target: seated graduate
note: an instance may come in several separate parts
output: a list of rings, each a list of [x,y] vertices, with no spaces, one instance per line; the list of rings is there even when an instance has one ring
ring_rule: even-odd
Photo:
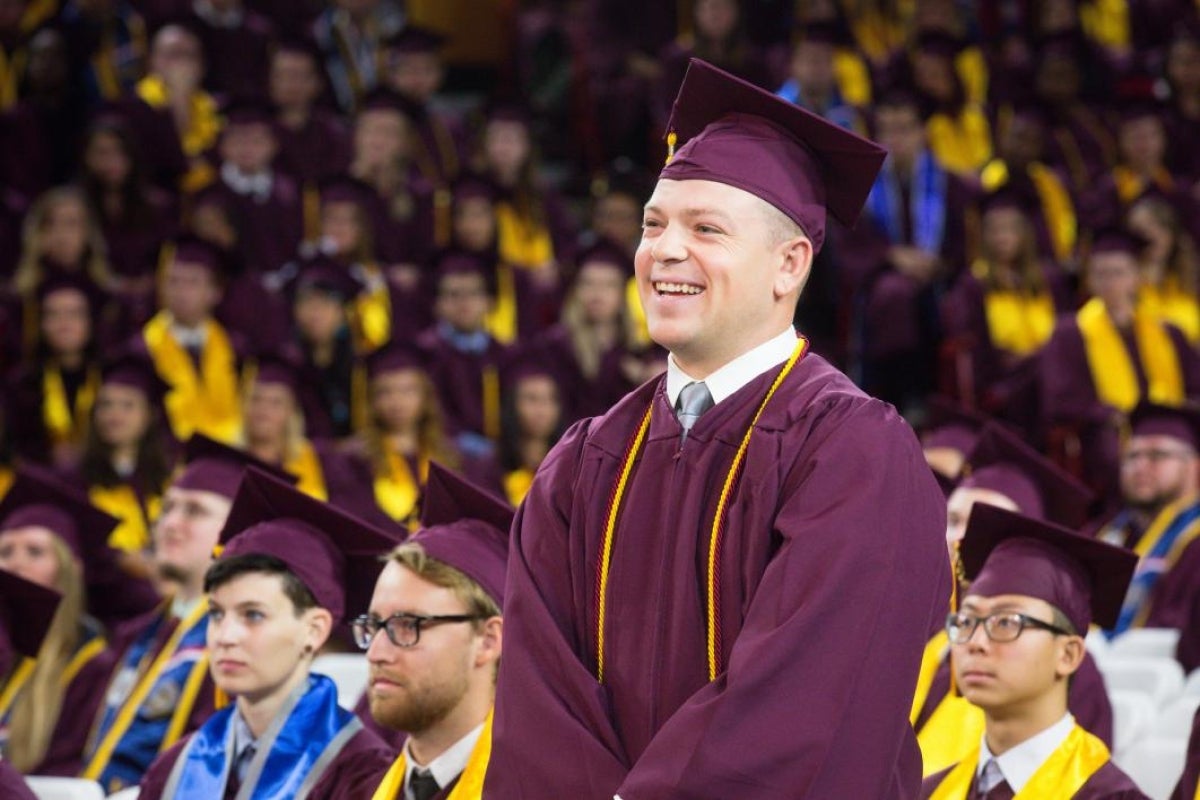
[[[973,507],[979,503],[995,506],[1077,530],[1085,520],[1092,494],[1088,489],[1024,443],[999,423],[989,422],[982,429],[977,443],[967,457],[964,476],[948,498],[947,539],[954,560],[958,560],[957,552]],[[911,717],[922,750],[924,775],[931,775],[964,758],[984,730],[984,714],[953,689],[951,649],[944,629],[931,638],[924,655]],[[1086,653],[1068,692],[1068,707],[1082,727],[1108,745],[1112,741],[1113,714],[1101,673],[1091,655]]]
[[[62,599],[58,592],[19,577],[13,573],[0,569],[0,675],[7,675],[18,657],[35,658],[55,619],[56,611]],[[0,757],[0,800],[37,800],[25,783],[20,773],[4,758]]]
[[[82,777],[98,781],[109,794],[138,783],[155,758],[184,735],[200,726],[215,710],[216,701],[206,648],[207,602],[204,596],[203,580],[245,467],[249,464],[275,471],[247,454],[197,434],[186,444],[183,456],[185,467],[164,493],[162,512],[153,530],[154,568],[168,595],[159,607],[126,625],[115,638],[119,659],[95,722]]]
[[[371,714],[379,726],[409,734],[402,751],[384,778],[354,797],[368,797],[371,789],[376,800],[480,799],[491,746],[491,731],[496,675],[501,655],[503,621],[501,615],[513,507],[435,464],[430,467],[421,531],[392,551],[374,589],[369,612],[355,620],[355,634],[370,663],[369,699]]]
[[[984,710],[986,729],[970,752],[955,765],[924,780],[921,797],[933,800],[1011,800],[1014,796],[1068,798],[1081,800],[1145,798],[1129,777],[1111,762],[1108,747],[1078,724],[1067,708],[1068,686],[1083,660],[1085,649],[1083,635],[1093,620],[1102,626],[1111,625],[1137,560],[1133,553],[1077,534],[1066,528],[981,503],[973,507],[961,549],[964,573],[973,580],[958,611],[948,616],[946,630],[952,644],[955,678],[965,697]]]
[[[0,752],[20,773],[74,777],[80,770],[87,737],[115,659],[101,623],[88,613],[95,607],[113,611],[122,606],[131,617],[156,605],[159,598],[147,581],[140,583],[121,573],[116,552],[106,542],[118,521],[90,505],[85,496],[58,482],[53,475],[26,466],[18,471],[13,487],[0,505],[0,567],[63,595],[41,650],[33,657],[22,660],[6,678],[0,680]]]
[[[213,681],[236,701],[213,715],[193,734],[159,756],[142,781],[140,796],[143,800],[277,797],[362,798],[351,788],[355,780],[378,781],[386,770],[393,754],[352,712],[338,707],[336,686],[330,678],[310,672],[314,658],[348,610],[363,608],[385,555],[399,540],[252,467],[246,471],[221,536],[224,548],[203,579],[210,607],[207,634]]]

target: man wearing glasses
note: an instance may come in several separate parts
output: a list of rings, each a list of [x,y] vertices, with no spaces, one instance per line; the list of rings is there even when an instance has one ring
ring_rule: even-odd
[[[368,613],[354,620],[355,641],[366,651],[370,666],[368,692],[371,714],[382,727],[409,733],[404,748],[373,794],[381,800],[429,800],[436,797],[480,798],[491,746],[491,720],[504,625],[501,614],[512,507],[461,480],[435,463],[430,468],[420,531],[390,554],[375,586]]]
[[[1137,559],[1134,553],[1076,534],[1066,528],[979,503],[972,510],[960,551],[964,572],[972,581],[959,610],[949,615],[946,626],[957,684],[966,698],[985,712],[985,731],[964,758],[955,765],[925,779],[922,800],[1011,800],[1014,796],[1094,799],[1145,798],[1132,781],[1112,763],[1105,743],[1078,725],[1067,709],[1068,685],[1085,657],[1084,634],[1093,620],[1104,627],[1113,624]]]
[[[1135,408],[1130,417],[1131,434],[1122,454],[1120,480],[1125,507],[1097,533],[1100,540],[1135,550],[1140,560],[1121,612],[1110,632],[1115,635],[1134,627],[1185,628],[1189,609],[1200,595],[1200,573],[1175,568],[1186,555],[1195,561],[1200,551],[1190,545],[1200,532],[1200,461],[1197,457],[1197,446],[1200,441],[1200,415],[1195,410],[1144,403]]]

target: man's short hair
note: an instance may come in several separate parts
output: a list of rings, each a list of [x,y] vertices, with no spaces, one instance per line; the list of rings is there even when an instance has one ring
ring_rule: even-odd
[[[477,632],[482,631],[485,620],[502,614],[499,604],[474,580],[455,567],[428,555],[419,542],[406,542],[396,547],[386,558],[403,566],[421,578],[439,587],[450,589],[466,607],[466,614],[478,617],[473,626]]]
[[[257,553],[246,553],[215,561],[206,572],[204,580],[204,591],[208,593],[244,574],[257,573],[280,576],[284,593],[291,602],[297,616],[311,608],[317,608],[318,604],[313,594],[287,566],[283,561],[273,556]]]
[[[767,226],[769,241],[772,246],[780,244],[800,236],[807,236],[806,232],[796,222],[770,203],[759,198]]]

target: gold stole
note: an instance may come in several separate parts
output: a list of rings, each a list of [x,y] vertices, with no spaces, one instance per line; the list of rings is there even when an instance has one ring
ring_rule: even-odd
[[[307,495],[323,501],[328,500],[328,493],[319,457],[311,441],[304,440],[293,458],[284,465],[284,469],[298,478],[296,488]]]
[[[1081,308],[1075,317],[1084,341],[1087,359],[1098,398],[1104,403],[1127,413],[1141,400],[1135,369],[1124,342],[1100,298],[1092,298]],[[1170,337],[1162,324],[1140,308],[1135,312],[1134,323],[1135,340],[1147,376],[1149,401],[1165,405],[1181,405],[1185,399],[1182,371]]]
[[[491,747],[493,711],[489,710],[480,736],[470,754],[467,765],[448,795],[446,800],[476,800],[482,797],[483,784],[489,760]],[[402,751],[387,772],[373,796],[373,800],[393,800],[403,797],[404,781],[406,774],[406,761]]]
[[[1051,243],[1055,256],[1061,261],[1068,259],[1074,250],[1077,239],[1077,220],[1072,200],[1065,186],[1053,170],[1041,163],[1036,163],[1028,166],[1028,173],[1038,194],[1043,214],[1049,231]]]
[[[11,487],[15,477],[12,467],[0,465],[0,500],[6,495]]]
[[[207,333],[198,375],[192,358],[170,333],[171,315],[164,310],[149,321],[143,329],[143,336],[156,370],[171,386],[165,402],[172,433],[181,441],[185,441],[196,431],[225,443],[233,443],[240,431],[241,417],[236,356],[226,333],[217,322],[210,320],[206,323]]]
[[[1158,514],[1149,528],[1142,536],[1134,549],[1140,561],[1157,546],[1158,542],[1177,517],[1192,501],[1187,500],[1170,504]],[[1180,533],[1166,554],[1163,570],[1164,574],[1174,567],[1186,548],[1200,535],[1200,520],[1196,520]],[[1143,627],[1151,609],[1150,597],[1142,604],[1132,624],[1133,627]]]
[[[954,116],[941,112],[932,115],[926,125],[930,150],[934,153],[938,162],[948,170],[957,173],[977,173],[992,156],[992,144],[990,126],[982,110],[974,105],[966,105]]]
[[[1141,304],[1149,314],[1162,321],[1167,322],[1179,328],[1190,342],[1194,344],[1200,341],[1200,304],[1195,297],[1182,290],[1177,279],[1169,275],[1164,281],[1162,286],[1144,286],[1139,297]]]
[[[521,218],[509,202],[501,202],[496,205],[497,235],[500,262],[520,268],[538,268],[552,261],[554,257],[553,244],[548,228],[544,225],[539,225],[530,220]]]
[[[1041,348],[1053,332],[1055,321],[1055,308],[1050,292],[1044,291],[1035,294],[1003,290],[986,291],[984,300],[990,340],[997,349],[1021,356],[1026,356]]]
[[[61,370],[55,367],[48,367],[43,372],[42,388],[43,392],[43,422],[53,443],[81,442],[85,434],[87,423],[99,383],[99,374],[95,368],[89,368],[84,382],[77,391],[74,404],[69,404]]]
[[[101,636],[96,636],[85,643],[78,649],[59,676],[59,685],[65,691],[81,670],[107,647],[107,641]],[[31,676],[36,666],[36,659],[25,657],[20,663],[0,694],[0,720],[6,716],[25,684]]]
[[[496,265],[497,284],[495,301],[492,310],[486,315],[485,326],[489,334],[502,344],[512,344],[518,336],[519,322],[514,272],[514,268],[506,263],[502,262]]]
[[[387,343],[391,337],[391,323],[392,309],[387,281],[375,264],[362,266],[369,281],[375,282],[375,286],[359,294],[353,302],[353,306],[356,322],[357,343],[361,349],[370,352]]]
[[[387,452],[386,457],[386,472],[377,473],[374,482],[374,496],[377,503],[388,516],[397,521],[413,527],[416,523],[416,515],[422,487],[425,483],[428,474],[429,460],[425,454],[418,455],[419,480],[415,479],[405,457],[399,453]]]
[[[972,746],[977,747],[986,725],[983,711],[969,702],[966,698],[950,691],[940,702],[919,732],[917,737],[923,760],[923,776],[928,777],[964,759],[970,752]]]
[[[142,552],[150,547],[149,525],[158,515],[162,499],[158,496],[148,497],[144,509],[132,487],[124,483],[113,486],[91,486],[87,492],[93,505],[119,520],[119,524],[110,535],[108,542],[111,547],[130,553]]]
[[[1129,12],[1126,0],[1094,0],[1090,3],[1080,4],[1079,11],[1080,22],[1089,39],[1108,49],[1126,51],[1130,48],[1130,35]]]
[[[1169,172],[1163,168],[1158,169],[1148,180],[1125,166],[1119,165],[1113,168],[1113,175],[1118,196],[1122,203],[1128,205],[1140,196],[1150,184],[1168,192],[1172,189],[1174,182]]]
[[[943,658],[948,652],[949,643],[947,633],[943,630],[934,635],[929,641],[924,649],[922,659],[910,714],[910,723],[915,725],[918,716],[926,701],[938,668]]]
[[[530,489],[534,476],[534,472],[526,468],[521,468],[508,472],[503,478],[505,493],[510,502],[515,506],[520,504]]]
[[[861,108],[871,104],[871,83],[869,70],[865,62],[854,48],[840,47],[835,50],[833,61],[833,69],[838,90],[844,103],[848,105]]]
[[[1066,798],[1073,797],[1099,769],[1109,762],[1110,754],[1103,742],[1076,724],[1066,739],[1039,768],[1020,792],[1016,793],[1014,800],[1038,800],[1051,797]],[[930,796],[930,800],[959,800],[966,798],[976,775],[980,753],[980,742],[977,738],[970,754],[956,765],[943,779]]]

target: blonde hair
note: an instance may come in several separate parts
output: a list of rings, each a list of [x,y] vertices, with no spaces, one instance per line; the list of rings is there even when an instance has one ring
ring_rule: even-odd
[[[87,260],[84,269],[88,277],[102,289],[111,289],[116,280],[108,262],[103,234],[83,191],[74,186],[64,186],[51,189],[43,193],[32,206],[25,219],[22,235],[22,253],[14,275],[14,286],[21,295],[28,297],[34,292],[44,276],[41,263],[43,230],[53,210],[64,203],[74,201],[83,209],[87,222],[86,247]]]
[[[480,617],[472,623],[476,632],[481,632],[485,621],[490,618],[502,615],[500,606],[477,582],[458,569],[429,555],[419,542],[406,542],[397,546],[386,556],[386,560],[400,564],[424,580],[437,586],[448,589],[466,606],[466,614]]]
[[[422,368],[412,368],[420,380],[423,398],[422,409],[416,422],[419,453],[452,468],[458,467],[460,460],[458,454],[449,444],[446,436],[441,408],[432,379]],[[366,402],[369,410],[366,417],[369,421],[363,434],[371,461],[377,471],[387,469],[387,451],[385,445],[386,432],[382,427],[374,410],[373,379],[368,382]]]
[[[586,319],[584,310],[573,287],[562,305],[561,321],[569,336],[573,353],[583,375],[592,380],[598,375],[605,348]],[[638,321],[629,309],[625,282],[623,280],[619,324],[619,338],[615,344],[632,351],[640,350],[641,334]],[[581,271],[585,264],[580,264]]]
[[[65,690],[61,682],[63,674],[75,654],[81,639],[81,625],[84,613],[84,583],[81,569],[72,552],[61,538],[56,535],[52,539],[52,546],[59,563],[56,586],[63,596],[46,637],[39,651],[34,668],[24,689],[14,703],[5,757],[19,772],[28,773],[37,768],[45,758],[61,713]]]
[[[300,453],[306,441],[305,431],[306,427],[302,408],[296,393],[289,388],[289,393],[292,398],[293,409],[287,421],[284,433],[284,444],[282,452],[282,463],[287,464]],[[242,418],[246,419],[253,392],[258,385],[258,380],[247,380],[242,395]],[[249,446],[244,424],[238,438],[241,447]]]

